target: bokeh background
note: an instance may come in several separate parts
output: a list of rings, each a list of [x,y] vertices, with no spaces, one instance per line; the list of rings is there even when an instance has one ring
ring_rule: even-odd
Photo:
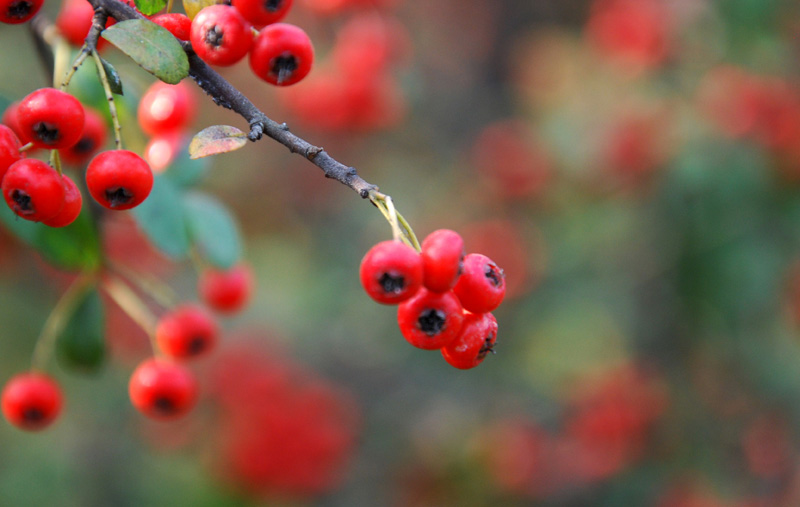
[[[397,331],[394,308],[373,304],[358,284],[359,261],[370,246],[392,235],[378,211],[300,157],[267,140],[208,160],[202,186],[235,212],[258,288],[246,312],[221,320],[225,333],[218,351],[193,365],[203,390],[199,406],[185,419],[164,424],[147,421],[129,405],[126,384],[134,365],[151,354],[146,336],[111,304],[106,315],[107,361],[94,373],[75,372],[54,359],[51,370],[64,388],[67,409],[54,427],[34,435],[0,424],[0,504],[19,506],[189,505],[196,506],[307,505],[483,506],[488,505],[722,507],[800,506],[800,87],[800,5],[792,0],[406,0],[361,2],[297,0],[288,20],[306,29],[316,45],[317,63],[309,79],[288,90],[276,90],[257,80],[244,62],[221,72],[265,111],[390,193],[420,238],[441,227],[461,232],[468,250],[486,253],[505,269],[509,293],[495,314],[499,323],[498,352],[472,371],[454,370],[437,353],[413,349]],[[0,237],[0,381],[26,369],[40,328],[69,279],[6,231]],[[191,262],[170,260],[148,244],[129,216],[120,214],[101,220],[107,255],[164,280],[186,300],[195,301],[197,272]],[[6,104],[47,83],[25,27],[0,28],[0,92]],[[135,125],[135,103],[153,79],[111,47],[103,55],[117,67],[125,83],[126,146],[144,152],[149,140]],[[199,94],[195,130],[221,123],[246,128],[243,121]],[[94,70],[89,66],[75,93],[88,92]],[[49,0],[43,10],[54,20],[60,5]]]

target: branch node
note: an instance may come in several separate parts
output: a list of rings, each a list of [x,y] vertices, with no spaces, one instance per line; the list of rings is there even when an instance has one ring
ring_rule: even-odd
[[[279,128],[284,131],[289,132],[290,130],[290,129],[287,123],[286,124],[285,122],[280,124]]]
[[[250,122],[250,131],[247,138],[251,141],[255,141],[259,140],[262,136],[264,132],[264,123],[260,120],[257,119]]]
[[[306,149],[306,151],[305,155],[308,160],[312,160],[320,153],[325,150],[321,147],[311,146]]]

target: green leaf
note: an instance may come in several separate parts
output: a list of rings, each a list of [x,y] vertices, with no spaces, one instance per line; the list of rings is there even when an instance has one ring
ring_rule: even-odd
[[[35,249],[43,256],[45,260],[57,267],[69,270],[90,270],[96,268],[101,263],[101,250],[100,243],[96,229],[88,210],[89,206],[84,205],[81,214],[73,223],[65,227],[54,228],[38,223],[27,221],[18,217],[6,206],[0,206],[0,221],[17,237]]]
[[[109,84],[109,86],[112,92],[118,95],[123,95],[123,91],[122,82],[120,76],[116,70],[109,62],[104,59],[100,58],[101,62]]]
[[[242,131],[235,127],[223,125],[214,125],[203,130],[194,136],[189,146],[189,150],[190,158],[195,159],[237,150],[243,147],[247,142],[247,135]]]
[[[151,16],[159,12],[164,9],[167,4],[167,0],[135,0],[135,4],[137,9],[147,16]]]
[[[171,84],[176,84],[188,75],[189,69],[188,59],[179,42],[170,32],[162,27],[147,20],[137,19],[132,19],[117,23],[107,28],[102,32],[102,36],[126,54],[143,68],[165,82]]]
[[[85,297],[79,304],[57,340],[56,347],[57,356],[63,362],[65,366],[85,371],[94,371],[102,364],[105,357],[105,315],[101,297],[96,289],[88,292]]]
[[[190,244],[186,221],[182,204],[181,192],[172,181],[162,175],[156,175],[151,193],[143,203],[131,210],[139,226],[155,246],[169,256],[177,259],[185,257],[189,253]]]
[[[242,252],[240,235],[237,224],[233,216],[223,204],[208,194],[197,192],[186,193],[184,200],[187,220],[192,241],[198,248],[202,256],[216,267],[223,269],[231,268],[239,261]]]

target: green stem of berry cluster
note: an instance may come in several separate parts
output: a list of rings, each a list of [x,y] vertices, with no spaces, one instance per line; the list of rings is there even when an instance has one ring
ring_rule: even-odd
[[[66,323],[76,310],[79,303],[90,289],[97,284],[96,272],[85,272],[80,275],[69,287],[59,300],[46,320],[33,351],[31,363],[31,369],[35,371],[45,371],[48,359],[52,356],[57,338]]]
[[[110,114],[112,121],[116,149],[121,151],[122,147],[121,127],[117,113],[116,104],[113,95],[103,63],[96,51],[92,51],[92,55],[95,62],[102,86],[104,90],[109,109]]]
[[[137,271],[123,264],[112,261],[106,261],[109,269],[123,277],[143,293],[154,300],[157,304],[165,308],[171,308],[175,306],[179,299],[177,295],[171,287],[159,279],[144,272]]]
[[[106,292],[117,305],[138,325],[143,329],[148,336],[154,355],[159,350],[155,341],[155,332],[157,319],[135,292],[117,276],[109,276],[104,279],[103,287]]]
[[[395,208],[391,197],[376,190],[369,192],[369,200],[378,208],[389,223],[392,229],[394,240],[401,241],[419,252],[421,247],[415,234],[409,223]]]

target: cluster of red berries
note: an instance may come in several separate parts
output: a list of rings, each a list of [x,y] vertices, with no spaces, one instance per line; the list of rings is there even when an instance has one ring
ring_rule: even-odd
[[[11,113],[3,116],[8,125],[0,128],[0,174],[4,199],[10,208],[22,218],[55,227],[65,226],[73,222],[80,213],[82,202],[80,191],[70,177],[59,173],[43,161],[26,157],[23,151],[23,143],[28,147],[63,151],[69,161],[81,161],[93,152],[105,138],[105,128],[101,119],[90,113],[87,130],[87,114],[82,104],[70,94],[53,88],[41,88],[31,93],[16,104]],[[97,202],[107,208],[120,210],[135,207],[149,195],[153,182],[152,170],[143,159],[132,152],[124,150],[110,150],[99,153],[89,162],[85,175],[88,191]]]
[[[189,39],[196,54],[209,64],[219,66],[231,66],[249,54],[249,64],[255,75],[268,83],[279,86],[291,85],[303,79],[310,71],[314,58],[313,46],[306,32],[295,25],[279,22],[287,15],[293,0],[234,0],[231,5],[214,5],[203,8],[191,22]]]
[[[378,303],[398,305],[398,325],[404,338],[414,346],[426,350],[440,350],[446,361],[458,369],[468,369],[477,366],[495,346],[497,334],[497,322],[491,312],[502,302],[506,288],[504,272],[490,258],[478,253],[465,254],[464,244],[460,235],[453,230],[441,229],[430,234],[423,242],[419,252],[399,241],[384,241],[371,248],[363,258],[360,268],[360,280],[367,294]]]

